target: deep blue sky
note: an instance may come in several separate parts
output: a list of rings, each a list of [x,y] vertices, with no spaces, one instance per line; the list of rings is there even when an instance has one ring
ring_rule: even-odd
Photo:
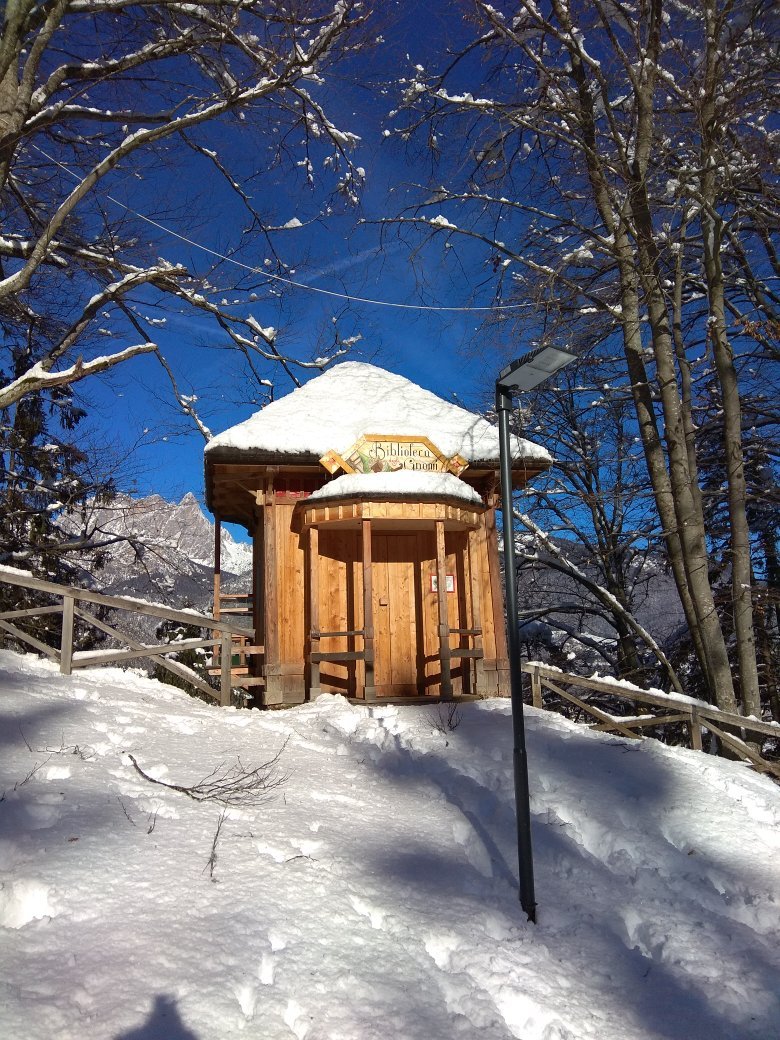
[[[389,234],[382,247],[377,225],[356,223],[398,213],[414,195],[407,182],[427,182],[435,175],[426,156],[408,152],[398,140],[382,137],[388,111],[395,107],[400,89],[396,82],[415,62],[428,66],[458,25],[451,4],[421,5],[405,2],[383,6],[376,23],[386,42],[329,78],[323,99],[335,124],[362,137],[353,158],[368,173],[360,207],[308,224],[324,198],[295,179],[295,170],[264,173],[252,182],[253,197],[281,224],[297,216],[307,226],[275,236],[279,253],[295,267],[295,279],[312,285],[390,301],[460,306],[491,303],[494,284],[480,249],[460,249],[458,262],[440,266],[438,249],[426,255],[420,270],[427,286],[421,298],[419,278],[409,259],[410,247]],[[234,309],[280,329],[279,348],[293,356],[312,357],[327,353],[334,315],[344,336],[359,333],[363,338],[350,354],[352,360],[369,360],[404,375],[446,398],[455,394],[465,406],[479,408],[488,403],[495,375],[508,356],[522,352],[520,344],[500,344],[498,349],[483,347],[487,334],[481,325],[486,315],[406,311],[340,301],[303,290],[285,290],[282,300],[272,294],[275,286],[254,277],[254,298],[231,287],[242,272],[225,264],[211,279],[225,299],[241,301]],[[94,423],[114,445],[136,445],[123,480],[142,494],[154,492],[175,500],[190,490],[202,496],[202,437],[175,414],[163,375],[154,360],[140,357],[100,382],[84,385]],[[143,214],[154,215],[203,245],[227,253],[239,248],[246,216],[206,161],[191,154],[168,165],[144,169],[143,179],[119,174],[106,190]],[[256,407],[246,400],[241,379],[234,379],[237,362],[233,352],[214,350],[224,338],[206,317],[144,307],[147,316],[166,319],[156,336],[187,392],[198,393],[210,428],[216,433],[246,418]],[[248,175],[262,167],[263,152],[254,159],[242,129],[219,128],[210,142],[233,169]],[[161,256],[207,271],[210,257],[162,232],[147,229]],[[277,397],[294,387],[281,368],[274,373]],[[262,267],[264,256],[247,250],[239,252],[242,261]]]

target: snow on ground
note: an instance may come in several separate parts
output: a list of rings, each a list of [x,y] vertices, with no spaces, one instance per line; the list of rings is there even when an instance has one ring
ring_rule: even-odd
[[[539,924],[529,925],[518,906],[509,703],[495,700],[465,705],[456,731],[438,732],[434,707],[355,707],[331,695],[297,709],[264,713],[214,708],[133,672],[99,668],[64,678],[51,663],[0,651],[0,740],[0,1034],[7,1040],[388,1040],[580,1040],[649,1040],[653,1038],[771,1040],[780,1024],[780,790],[744,767],[687,751],[590,732],[552,714],[527,710]],[[135,772],[130,753],[148,774],[171,783],[191,783],[238,755],[247,767],[267,760],[285,744],[279,764],[289,779],[260,806],[231,810],[220,835],[213,880],[206,867],[221,809],[151,783]]]

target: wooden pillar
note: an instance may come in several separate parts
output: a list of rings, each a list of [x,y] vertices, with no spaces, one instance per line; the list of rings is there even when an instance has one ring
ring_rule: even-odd
[[[213,587],[213,616],[216,620],[220,618],[221,571],[221,519],[215,516],[214,535],[214,564]]]
[[[214,560],[213,583],[213,603],[212,614],[215,620],[221,617],[221,606],[220,602],[221,590],[221,519],[215,515],[214,536]],[[212,649],[212,667],[220,666],[221,643]],[[220,637],[221,633],[215,630],[214,634],[216,638]]]
[[[252,528],[250,533],[252,537],[252,567],[251,594],[253,641],[255,645],[264,646],[264,592],[263,583],[264,579],[263,558],[263,536],[262,521],[259,511],[255,508]],[[265,658],[258,655],[253,655],[248,660],[249,674],[255,677],[262,676]]]
[[[702,739],[701,721],[698,711],[692,705],[691,710],[691,715],[689,727],[692,748],[699,751],[703,750]]]
[[[510,680],[503,592],[501,582],[501,572],[498,549],[496,525],[496,508],[493,504],[485,515],[486,534],[491,596],[493,607],[496,654],[497,684],[496,695],[509,697],[510,692]]]
[[[543,708],[543,699],[542,684],[538,665],[533,668],[531,675],[531,685],[532,703],[535,708]]]
[[[232,684],[232,678],[231,674],[232,664],[231,656],[232,646],[232,640],[230,632],[226,632],[221,635],[220,653],[221,661],[220,686],[220,706],[230,706],[231,702]]]
[[[70,595],[63,595],[63,602],[62,626],[61,635],[60,662],[60,673],[70,676],[72,669],[74,615],[75,599]]]
[[[450,700],[453,694],[451,675],[451,664],[449,640],[449,623],[447,602],[445,537],[444,524],[443,520],[436,520],[436,554],[438,594],[437,599],[438,607],[439,649],[441,672],[441,699]]]
[[[364,700],[369,701],[376,701],[375,674],[375,643],[373,609],[373,592],[372,535],[370,519],[363,519],[362,524],[362,565],[363,587],[363,622],[365,658],[364,663]]]
[[[320,677],[320,662],[312,659],[312,655],[320,651],[319,591],[319,570],[318,529],[312,525],[308,530],[309,601],[309,619],[310,623],[309,656],[310,677],[309,690],[309,697],[313,699],[321,694]]]
[[[471,609],[470,627],[475,630],[472,645],[475,650],[484,650],[482,630],[481,590],[478,577],[479,563],[479,555],[477,545],[477,531],[472,529],[467,532],[467,542],[466,563],[468,568]],[[474,683],[473,692],[482,695],[486,694],[484,675],[484,658],[474,658]]]
[[[263,580],[265,671],[266,681],[264,699],[265,705],[274,705],[283,703],[281,668],[279,649],[279,628],[276,520],[274,505],[274,476],[270,474],[266,483],[263,508],[263,547],[264,553]]]

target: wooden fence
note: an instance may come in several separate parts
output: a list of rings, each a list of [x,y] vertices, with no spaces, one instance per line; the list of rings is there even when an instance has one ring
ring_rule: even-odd
[[[241,637],[252,642],[253,632],[226,618],[215,619],[194,611],[182,611],[126,597],[110,596],[80,588],[66,586],[36,578],[26,573],[0,566],[0,582],[47,593],[61,601],[52,605],[0,612],[0,630],[29,645],[59,664],[60,672],[70,674],[75,669],[93,666],[104,666],[142,658],[149,658],[199,691],[223,705],[230,705],[233,680],[231,672],[231,648],[234,637]],[[212,637],[175,640],[155,645],[141,643],[95,616],[82,604],[94,604],[138,615],[176,622],[209,631]],[[167,655],[184,650],[219,647],[220,675],[220,690],[216,690],[190,668],[170,659]],[[113,649],[82,652],[74,651],[74,623],[76,618],[123,644],[128,649]],[[61,645],[54,648],[13,623],[52,614],[62,614]]]
[[[532,702],[535,707],[544,708],[543,693],[544,688],[595,718],[592,729],[617,733],[638,740],[640,729],[684,723],[688,731],[691,748],[702,751],[702,730],[705,729],[757,770],[780,778],[780,763],[768,761],[746,742],[746,733],[780,738],[780,725],[766,722],[719,710],[702,702],[626,686],[593,677],[587,678],[562,672],[557,669],[535,662],[522,664],[522,671],[530,676]],[[649,713],[629,716],[614,715],[563,688],[570,685],[627,701],[664,709],[660,714]]]

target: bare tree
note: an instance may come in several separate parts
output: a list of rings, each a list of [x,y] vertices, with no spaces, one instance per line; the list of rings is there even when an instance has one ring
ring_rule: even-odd
[[[437,237],[483,245],[498,290],[535,303],[524,330],[533,341],[620,343],[636,424],[669,560],[709,696],[725,710],[761,711],[756,664],[749,529],[747,524],[741,395],[745,379],[777,358],[777,261],[771,237],[777,219],[777,198],[770,170],[771,140],[768,118],[774,106],[777,72],[771,5],[761,0],[744,0],[719,6],[712,0],[693,5],[671,0],[643,0],[629,7],[614,0],[521,0],[510,9],[476,0],[469,4],[472,37],[439,72],[416,68],[405,83],[403,137],[423,133],[442,156],[433,193],[427,185],[420,207],[402,221]],[[738,662],[736,687],[713,586],[700,469],[697,411],[715,391],[722,405],[716,421],[726,465],[732,609]],[[455,155],[447,159],[449,141],[455,141]]]
[[[266,366],[283,366],[292,377],[296,360],[282,352],[275,329],[215,293],[243,279],[221,274],[219,248],[212,249],[211,271],[181,261],[182,249],[198,225],[195,216],[152,203],[160,191],[162,171],[186,167],[227,187],[246,218],[230,257],[254,256],[254,263],[244,263],[243,284],[266,287],[269,277],[287,272],[276,245],[303,223],[295,214],[281,224],[274,217],[271,171],[278,168],[306,183],[323,176],[321,203],[329,191],[354,201],[363,175],[349,154],[357,138],[332,123],[321,101],[329,68],[359,46],[364,14],[357,0],[260,0],[209,0],[199,5],[170,0],[7,0],[0,44],[0,320],[6,337],[0,364],[0,410],[29,396],[66,387],[144,354],[156,354],[181,411],[208,437],[185,380],[162,355],[146,310],[162,299],[168,308],[184,306],[212,322],[222,344],[234,348],[259,386],[267,381]],[[254,273],[260,246],[267,259],[265,279]],[[160,234],[163,221],[183,242]],[[110,334],[112,350],[100,349]]]
[[[209,0],[196,4],[164,0],[8,0],[4,10],[0,52],[0,559],[58,574],[62,560],[113,541],[94,529],[82,538],[66,536],[56,518],[74,513],[92,495],[104,500],[115,487],[84,446],[85,405],[75,394],[85,379],[123,367],[133,379],[142,370],[153,394],[171,401],[179,419],[208,439],[208,386],[194,386],[187,355],[165,356],[160,332],[176,316],[202,328],[213,369],[243,385],[243,398],[264,402],[273,396],[275,375],[301,383],[296,371],[324,367],[348,348],[337,340],[330,351],[312,360],[285,352],[279,333],[261,313],[284,289],[296,232],[327,210],[355,203],[363,172],[352,161],[356,135],[338,128],[325,111],[331,68],[367,44],[359,0]],[[217,204],[231,226],[209,219]],[[280,178],[299,193],[278,191]],[[295,212],[284,211],[294,196]]]
[[[660,681],[679,690],[681,685],[659,644],[636,619],[658,579],[660,533],[652,509],[648,509],[649,492],[644,485],[641,452],[632,417],[630,393],[616,360],[603,355],[599,360],[583,357],[560,374],[552,385],[542,385],[523,405],[522,427],[525,432],[544,437],[556,457],[556,466],[535,482],[531,493],[533,520],[521,501],[516,516],[532,537],[518,538],[519,580],[525,590],[540,583],[546,592],[526,617],[542,619],[601,654],[619,676],[640,684],[649,677],[644,651],[649,649],[660,665]]]

